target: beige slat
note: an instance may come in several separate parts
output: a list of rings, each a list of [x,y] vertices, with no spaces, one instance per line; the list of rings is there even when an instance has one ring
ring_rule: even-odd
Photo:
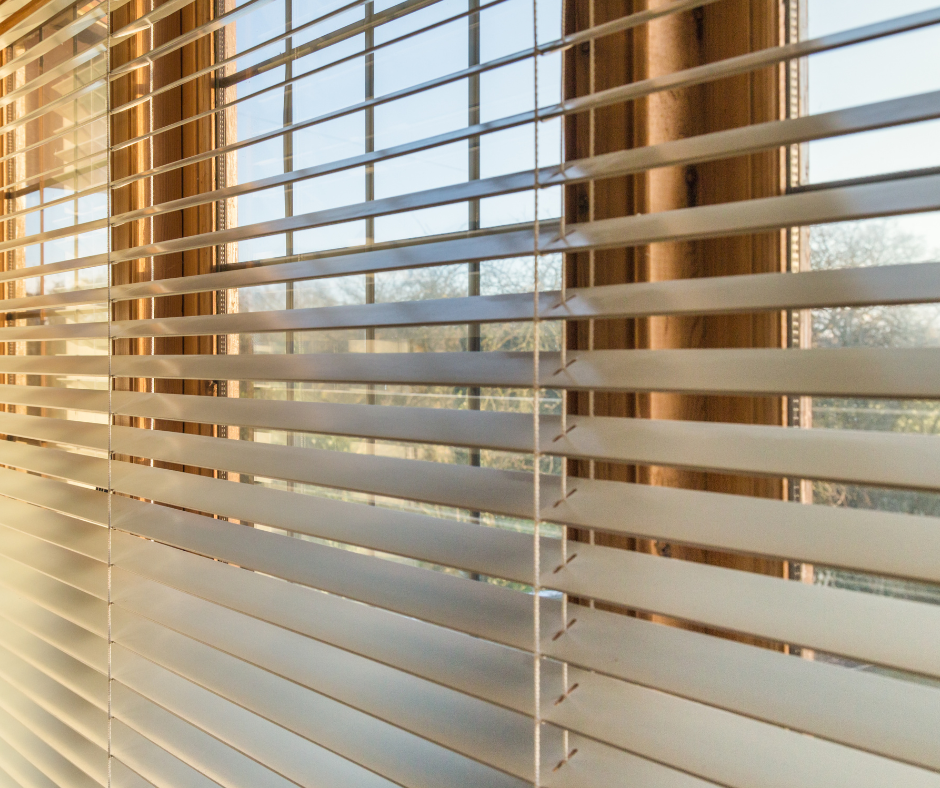
[[[633,608],[656,612],[713,626],[844,655],[862,662],[871,662],[940,678],[940,609],[932,605],[859,592],[796,583],[772,577],[622,550],[578,545],[578,556],[557,571],[549,570],[554,586],[575,596],[602,599]]]
[[[563,236],[542,247],[540,251],[558,253],[623,246],[635,246],[664,241],[686,240],[752,233],[787,227],[880,217],[908,213],[940,210],[939,175],[926,174],[919,177],[900,178],[883,182],[825,188],[809,192],[657,212],[569,225]],[[112,253],[111,262],[116,263],[156,255],[185,251],[336,223],[388,211],[403,211],[428,205],[425,195],[419,192],[379,201],[308,213],[143,245]],[[439,190],[431,204],[475,197],[477,186],[454,186]]]
[[[92,8],[64,27],[55,35],[35,43],[19,55],[8,60],[0,70],[0,78],[6,77],[29,62],[50,51],[82,30],[86,21],[93,23],[100,18],[98,9]],[[43,4],[14,27],[4,33],[0,39],[0,46],[5,47],[10,46],[20,36],[29,29],[38,27],[54,15],[74,4],[74,0],[52,0],[51,2]],[[111,8],[116,9],[126,4],[127,0],[113,0]]]
[[[4,737],[0,735],[0,770],[4,771],[17,781],[24,788],[64,788],[64,786],[59,786],[51,780],[11,744]]]
[[[112,724],[112,756],[157,788],[218,788],[219,784],[211,780],[203,775],[116,718]]]
[[[881,785],[887,780],[910,780],[912,784],[930,785],[940,777],[807,738],[723,712],[718,712],[655,692],[608,681],[592,695],[606,698],[606,703],[596,703],[597,714],[591,717],[595,704],[584,705],[585,695],[571,697],[571,703],[554,716],[581,723],[572,727],[636,752],[731,785],[750,785],[756,779],[767,785],[785,786],[785,781],[804,776],[809,779],[826,776],[832,785]],[[736,752],[740,739],[746,739],[765,756],[772,754],[785,769],[767,770],[765,762],[751,760],[735,767],[730,753]],[[210,627],[195,625],[194,632],[221,631],[235,633],[238,641],[279,642],[277,635],[254,639],[229,613],[223,613],[223,620]],[[300,663],[316,665],[317,672],[333,673],[327,661],[304,659],[304,646],[269,648],[265,653],[289,654]],[[651,715],[655,721],[651,729],[657,732],[640,743],[641,735],[632,740],[628,732],[621,732],[630,718],[643,728]],[[162,648],[163,655],[185,653],[187,646],[180,636],[169,636]],[[150,648],[159,637],[145,626],[137,635],[138,648]],[[205,676],[230,676],[230,669],[211,668],[212,658],[208,653],[203,661]],[[695,731],[687,753],[676,743],[685,741],[690,729]],[[382,682],[382,695],[390,692],[395,682]],[[181,607],[177,604],[174,625],[178,628]],[[260,680],[246,677],[242,684],[249,686]],[[547,762],[552,762],[556,755],[549,752],[543,754]],[[573,679],[586,678],[590,687],[589,674],[579,674]],[[272,703],[279,693],[271,689]],[[199,665],[200,660],[192,659],[189,665]],[[461,714],[461,725],[468,719]],[[657,742],[671,742],[666,747]]]
[[[441,749],[415,739],[407,746],[408,737],[381,723],[338,705],[315,693],[305,691],[274,676],[145,620],[128,614],[117,608],[116,629],[118,640],[161,664],[189,677],[217,693],[235,700],[244,706],[338,752],[357,750],[371,768],[405,785],[466,785],[461,780],[480,770]],[[485,784],[518,784],[507,776],[499,779],[493,773]],[[153,602],[172,592],[156,587]],[[121,581],[139,585],[141,580],[129,575]],[[399,746],[394,745],[396,738],[403,740]]]
[[[105,424],[29,415],[5,413],[0,412],[0,430],[5,434],[45,441],[68,443],[79,446],[97,448],[107,450],[108,426]]]
[[[823,663],[796,659],[778,653],[584,607],[577,608],[577,625],[557,639],[558,610],[545,606],[543,653],[595,671],[862,748],[935,769],[940,765],[935,735],[940,709],[937,692],[916,684]],[[532,659],[523,652],[328,594],[323,594],[217,562],[207,563],[197,556],[149,542],[124,558],[129,572],[115,569],[121,605],[153,619],[153,605],[173,605],[173,598],[185,592],[365,656],[526,714],[532,714]],[[554,705],[562,680],[559,663],[547,661],[542,666],[544,719],[567,712]],[[580,672],[582,688],[601,681],[603,692],[611,691],[602,674]],[[688,663],[726,666],[721,671],[688,671]]]
[[[517,224],[473,234],[462,233],[455,235],[386,243],[371,251],[350,254],[333,252],[298,255],[300,270],[310,271],[311,267],[308,261],[319,260],[313,273],[300,274],[297,278],[355,273],[373,270],[394,270],[423,265],[427,266],[473,259],[494,259],[531,254],[533,246],[533,232],[531,228],[520,231]],[[298,262],[291,258],[284,265],[293,267],[285,269],[279,265],[263,265],[216,273],[122,285],[112,289],[112,298],[116,300],[177,291],[187,292],[244,285],[232,284],[241,282],[254,284],[273,275],[269,269],[276,269],[276,277],[283,277],[286,271],[296,271]],[[99,254],[19,269],[0,272],[0,282],[17,280],[106,265],[112,261],[113,255]],[[542,246],[550,243],[557,232],[557,223],[542,221]],[[214,284],[204,284],[210,276]]]
[[[35,374],[68,375],[103,377],[108,375],[107,362],[107,356],[7,356],[0,358],[0,372],[7,374]]]
[[[0,526],[26,534],[100,562],[107,562],[107,531],[102,527],[46,509],[9,498],[0,498]]]
[[[557,477],[544,477],[541,486],[543,518],[551,522],[726,550],[834,565],[940,582],[931,544],[940,549],[940,531],[934,518],[819,506],[808,508],[792,503],[714,493],[573,478],[563,501]],[[397,554],[523,582],[529,577],[531,541],[521,535],[408,514],[375,511],[374,507],[247,486],[231,487],[229,482],[122,462],[111,470],[114,488],[127,494]],[[249,442],[234,446],[222,439],[114,428],[114,447],[128,454],[462,508],[525,518],[532,517],[532,476],[526,473]],[[546,544],[546,561],[557,560],[557,547]]]
[[[560,293],[549,291],[540,296],[541,319],[598,319],[655,315],[708,314],[882,304],[929,303],[940,299],[940,265],[927,263],[886,267],[805,272],[797,274],[765,274],[618,285],[568,290],[564,304],[559,303]],[[371,326],[402,326],[525,321],[533,319],[533,301],[531,293],[357,305],[125,321],[70,324],[13,327],[0,329],[0,336],[4,341],[90,338],[119,337],[178,336],[360,328]],[[79,294],[71,300],[80,303],[87,302]],[[96,290],[87,298],[96,298]]]
[[[769,788],[785,788],[794,784],[879,788],[887,785],[940,786],[940,774],[843,747],[774,726],[764,725],[737,714],[718,711],[655,691],[623,683],[597,682],[582,687],[578,680],[586,675],[580,671],[573,671],[570,680],[578,685],[568,698],[554,707],[549,719],[583,729],[590,726],[620,746],[663,762],[675,764],[690,772],[711,778],[720,784],[741,787],[759,785]]]
[[[170,521],[146,523],[146,535],[150,538],[328,592],[523,649],[531,648],[531,600],[512,590],[493,585],[468,581],[451,575],[419,569],[297,539],[290,551],[277,550],[278,540],[291,538],[228,524],[213,527],[214,520],[207,519],[205,528],[184,530]],[[114,564],[118,567],[135,564],[148,548],[148,542],[118,531],[113,538]],[[559,616],[560,605],[552,600],[545,602],[546,616]],[[176,551],[151,555],[151,560],[173,561]]]
[[[0,387],[0,401],[6,404],[27,405],[48,408],[106,413],[108,409],[108,391],[100,390],[30,386],[18,386],[4,383]]]
[[[13,747],[44,775],[62,788],[93,788],[102,784],[77,767],[53,748],[52,743],[46,741],[28,728],[0,705],[0,738]]]
[[[39,341],[56,340],[99,339],[108,337],[108,325],[106,321],[97,322],[57,324],[6,328],[0,329],[0,341]]]
[[[112,288],[112,299],[117,300],[196,292],[211,289],[234,288],[277,283],[315,277],[325,277],[430,266],[476,259],[485,260],[524,256],[531,253],[533,246],[533,227],[523,225],[506,229],[496,228],[483,234],[435,237],[419,242],[389,243],[368,251],[311,253],[288,261],[207,274],[119,285]],[[557,232],[557,223],[541,223],[540,244],[549,244]],[[0,282],[7,275],[2,272]]]
[[[6,588],[0,586],[0,617],[10,621],[63,652],[104,674],[107,673],[108,652],[106,639],[58,616],[37,604],[15,594]]]
[[[105,704],[100,708],[10,652],[3,650],[0,654],[0,676],[39,706],[102,749],[107,749],[107,713]]]
[[[520,785],[473,763],[460,769],[457,758],[440,758],[430,746],[422,750],[429,761],[410,760],[415,754],[412,748],[383,748],[387,735],[371,740],[380,731],[375,721],[295,685],[153,624],[124,613],[118,628],[132,640],[135,633],[156,639],[157,643],[139,642],[147,653],[165,654],[159,648],[167,638],[181,650],[170,661],[170,669],[190,680],[186,680],[121,646],[116,646],[115,665],[117,679],[132,689],[169,708],[205,730],[213,731],[226,742],[302,784],[317,784],[317,773],[335,783],[386,786],[395,784],[380,776],[387,773],[406,775],[399,785],[444,785],[497,784]],[[373,774],[334,754],[363,750],[374,752]],[[231,705],[219,690],[240,685]],[[319,736],[300,738],[295,729],[318,731]],[[205,660],[209,673],[190,661],[193,655]],[[260,710],[247,699],[261,699],[262,716],[255,716]],[[460,777],[479,775],[473,782],[459,783]],[[194,685],[192,672],[180,672],[192,666],[198,673]],[[357,722],[351,726],[343,723],[352,715]],[[277,726],[293,720],[295,725]],[[324,751],[318,744],[325,744],[330,748]]]
[[[634,100],[658,92],[702,84],[738,74],[743,74],[788,61],[930,26],[940,23],[940,10],[932,9],[893,18],[815,38],[809,38],[780,46],[763,49],[696,67],[676,71],[567,100],[560,105],[558,111],[568,114]]]
[[[106,302],[108,298],[107,288],[85,288],[56,293],[46,294],[35,296],[25,296],[0,300],[0,307],[9,313],[51,307],[63,307],[90,304],[94,304]],[[43,204],[44,208],[49,204]],[[69,199],[73,199],[70,195]]]
[[[558,292],[549,291],[540,296],[539,315],[541,319],[600,319],[657,315],[706,314],[880,304],[929,303],[940,299],[940,264],[928,264],[806,272],[798,274],[764,274],[568,289],[563,305]],[[533,318],[533,295],[526,294],[462,297],[433,300],[356,305],[112,322],[112,337],[176,336],[379,327],[527,321]],[[1,329],[0,334],[11,339],[69,336],[97,336],[102,329],[98,323],[75,326],[44,326]]]
[[[935,118],[938,114],[936,93],[931,93],[816,115],[759,124],[566,162],[564,167],[553,166],[540,169],[537,176],[540,187],[577,183],[596,178],[610,178],[662,167],[692,164],[809,141]],[[428,138],[421,141],[285,173],[139,209],[114,217],[117,224],[288,184],[375,162],[453,141],[452,133]],[[309,226],[321,221],[329,223],[337,212],[348,220],[355,215],[374,216],[397,211],[406,201],[408,209],[531,189],[536,176],[534,171],[525,171],[383,200],[371,201],[358,206],[321,212]],[[525,59],[529,55],[524,52],[486,64],[493,67],[502,61]],[[244,140],[224,149],[241,148],[254,140]],[[146,177],[151,171],[130,176],[126,182]],[[156,169],[160,171],[181,166],[179,161]],[[206,158],[204,153],[193,160]]]
[[[23,786],[18,782],[0,766],[0,785],[3,788],[23,788]]]
[[[0,624],[2,631],[2,639],[0,645],[9,653],[32,666],[85,700],[101,709],[107,709],[107,674],[95,670],[8,621],[2,620]]]
[[[59,616],[103,637],[106,637],[107,604],[102,600],[4,556],[0,556],[0,585],[54,613]]]
[[[212,74],[266,49],[309,28],[325,22],[341,13],[364,4],[365,0],[352,0],[343,5],[329,10],[323,15],[309,19],[301,24],[292,25],[289,31],[276,34],[256,44],[242,49],[236,53],[223,58],[218,58],[210,65],[199,69],[181,78],[165,84],[116,106],[114,112],[123,111],[147,102],[156,96],[185,84],[207,74]],[[119,150],[154,136],[159,131],[155,131],[114,144],[113,150]],[[160,129],[170,129],[178,127],[190,119],[185,119],[179,122],[167,124]],[[230,107],[237,102],[230,102],[222,106]],[[207,113],[197,113],[196,117],[204,117]],[[263,93],[263,88],[254,94]]]
[[[67,514],[79,514],[76,510],[82,507],[91,515],[100,515],[102,499],[106,503],[107,495],[101,492],[108,488],[108,460],[69,451],[39,447],[13,441],[2,441],[0,445],[0,463],[16,468],[93,486],[100,489],[92,490],[75,485],[64,487],[28,482],[23,483],[24,488],[34,490],[39,488],[53,496],[58,492],[60,497],[47,501],[40,499],[36,502]],[[11,497],[17,497],[15,482],[21,481],[7,476],[9,491],[4,493]],[[19,477],[29,478],[26,474],[18,473]]]
[[[672,242],[752,233],[788,227],[889,216],[940,209],[938,190],[940,175],[925,175],[874,183],[827,188],[807,192],[615,218],[575,225],[561,238],[543,248],[544,253],[643,245],[665,241]]]
[[[479,132],[511,127],[540,118],[549,118],[580,112],[591,107],[604,106],[632,100],[666,90],[708,82],[726,76],[743,73],[788,60],[938,23],[937,15],[929,11],[831,35],[764,50],[695,68],[677,72],[565,101],[560,104],[539,109],[538,113],[526,113],[481,125],[492,127],[467,131],[458,138],[467,138]],[[512,55],[455,72],[411,87],[354,104],[225,146],[218,151],[225,152],[278,137],[289,131],[296,131],[397,99],[435,88],[502,65],[523,60],[531,55],[527,49]],[[210,153],[202,153],[133,175],[116,183],[123,185],[136,179],[171,170],[209,158]],[[123,144],[134,144],[150,135],[142,135]],[[280,63],[292,55],[282,55],[269,62]],[[565,45],[559,41],[547,45],[547,50]],[[208,110],[195,117],[210,117],[215,111]],[[399,5],[407,10],[414,4],[406,2]],[[638,24],[642,16],[642,12],[633,16]],[[235,75],[226,79],[227,84],[239,76]],[[426,0],[417,0],[418,5],[426,4]],[[669,9],[659,8],[660,14]]]
[[[0,38],[0,48],[10,46],[28,31],[43,24],[61,11],[72,5],[75,0],[50,0],[50,2],[42,4],[31,10],[27,16],[4,33]]]
[[[566,368],[561,366],[558,353],[541,353],[540,375],[542,387],[575,390],[667,391],[685,393],[769,396],[789,393],[818,396],[846,397],[940,398],[940,366],[937,349],[840,348],[797,350],[755,349],[570,351]],[[280,381],[389,384],[419,386],[528,387],[532,384],[533,357],[530,353],[496,352],[356,353],[236,356],[122,356],[112,359],[115,376],[178,379]],[[33,373],[43,372],[42,363],[30,366]]]
[[[939,460],[940,444],[930,436],[850,430],[792,430],[766,426],[623,418],[568,416],[566,433],[562,436],[559,416],[540,417],[540,449],[547,455],[716,470],[745,474],[791,476],[881,485],[935,489],[939,481],[930,470]],[[155,393],[115,392],[112,405],[115,414],[204,423],[467,447],[525,453],[533,450],[532,417],[521,413],[396,406],[391,419],[383,408],[335,403],[212,397]]]
[[[249,13],[269,4],[272,0],[246,0],[240,6],[197,27],[173,38],[162,45],[148,50],[147,52],[116,67],[112,67],[109,72],[109,80],[114,81],[124,75],[149,64],[161,57],[177,50],[185,45],[224,27],[228,24]]]
[[[566,524],[742,552],[817,562],[935,581],[936,569],[924,547],[939,538],[931,521],[902,515],[821,508],[806,509],[785,503],[718,494],[582,480],[571,483],[578,495],[561,502],[556,480],[549,478],[544,486],[543,506],[547,519]],[[399,526],[395,531],[370,522],[377,514],[369,507],[319,498],[298,499],[282,492],[246,487],[227,487],[228,483],[125,463],[115,466],[112,481],[116,489],[133,495],[343,541],[516,580],[527,577],[527,541],[507,533],[492,534],[415,515],[398,515]],[[432,463],[415,466],[414,461],[251,443],[236,445],[198,436],[114,428],[114,448],[130,454],[424,501],[521,517],[530,516],[531,477],[521,473]],[[342,530],[311,530],[306,524],[310,505],[324,511],[319,522],[344,522]],[[46,451],[31,451],[38,461],[28,467],[48,471]],[[775,524],[757,530],[745,524],[749,521]],[[11,416],[7,420],[29,422],[32,417]],[[358,509],[358,531],[350,519]],[[634,512],[632,520],[616,513]],[[35,419],[43,428],[49,420]]]
[[[195,599],[181,600],[172,609],[156,610],[161,623],[286,679],[377,719],[520,778],[531,780],[532,758],[532,724],[526,717],[488,704],[311,639],[296,635]],[[434,784],[459,784],[459,775],[472,776],[476,782],[498,786],[521,786],[521,780],[509,779],[459,759],[438,755],[428,762],[441,778],[450,770],[452,779]],[[350,737],[340,754],[366,765],[356,736]],[[546,744],[555,755],[562,757],[560,731],[545,730]],[[355,730],[355,724],[349,725],[350,714],[336,713],[336,723],[348,732]],[[393,752],[401,752],[404,758],[415,753],[414,744],[400,744]],[[145,628],[130,642],[137,643],[159,634]],[[363,732],[376,728],[375,720],[363,723]],[[339,743],[339,730],[327,738]],[[404,743],[412,737],[394,737]]]
[[[107,752],[78,733],[36,704],[12,685],[0,678],[0,706],[9,714],[66,759],[75,767],[100,785],[107,786]]]
[[[0,468],[0,495],[39,506],[107,527],[108,517],[108,497],[106,492],[4,468]],[[4,443],[0,448],[0,461],[8,461],[12,464],[36,465],[42,472],[67,473],[65,468],[78,466],[81,474],[95,481],[102,481],[107,484],[106,475],[102,478],[96,477],[104,461],[50,449],[41,449],[23,444]],[[83,545],[80,551],[93,558],[100,558],[99,543],[95,536],[87,540],[83,537],[76,540],[74,546]]]
[[[257,761],[247,757],[212,736],[203,730],[190,724],[115,681],[112,686],[112,708],[114,717],[210,780],[226,788],[289,788],[296,785]]]
[[[545,562],[544,584],[581,597],[599,598],[637,608],[812,647],[932,675],[940,672],[930,648],[934,636],[931,623],[937,614],[929,606],[853,593],[786,583],[744,573],[710,569],[699,579],[699,566],[677,561],[657,570],[663,560],[631,552],[578,546],[580,566],[575,559],[560,571],[553,571],[558,564]],[[161,521],[136,526],[143,535],[281,576],[375,604],[404,611],[446,625],[524,647],[526,642],[513,635],[512,621],[526,615],[525,607],[517,607],[493,587],[477,588],[445,576],[423,572],[409,578],[409,569],[386,561],[368,561],[356,569],[363,557],[306,542],[281,550],[284,537],[213,524],[217,522],[206,517],[203,528],[182,532],[181,524]],[[836,607],[847,623],[866,616],[870,626],[893,627],[906,636],[919,626],[925,627],[914,641],[866,644],[865,638],[832,612]],[[765,607],[722,609],[730,595],[747,592]],[[436,602],[449,608],[446,618],[438,607],[422,599],[417,587],[432,583],[438,587]],[[623,575],[630,580],[635,562],[637,577],[650,578],[647,588],[636,581],[617,580]],[[612,574],[583,579],[579,573],[602,570]],[[664,578],[677,574],[672,587],[664,579],[654,583],[658,570]],[[481,622],[477,617],[486,602],[489,617]],[[693,591],[698,579],[709,593]],[[377,591],[381,583],[389,583],[384,596]],[[480,598],[471,603],[465,596],[467,592]],[[459,598],[445,602],[448,594],[457,594]],[[302,569],[287,568],[302,561]],[[315,570],[317,560],[325,562]]]
[[[111,785],[115,788],[156,788],[153,784],[142,777],[136,772],[129,768],[116,758],[112,758],[111,765]]]
[[[698,314],[837,306],[860,306],[869,304],[930,302],[938,299],[938,264],[927,264],[801,272],[797,274],[762,274],[639,283],[568,289],[566,302],[542,313],[543,318],[636,317],[654,314]],[[217,277],[226,286],[251,284],[246,277],[282,274],[282,281],[324,274],[309,266],[293,263],[168,280],[120,285],[113,288],[115,298],[120,299],[131,295],[164,294],[211,288]],[[107,299],[107,288],[91,288],[52,294],[9,299],[2,302],[7,311],[34,309],[43,307],[97,303]],[[567,179],[573,178],[574,162],[564,170]],[[530,296],[526,299],[524,315],[532,313]],[[531,249],[531,233],[520,241]],[[639,154],[648,148],[619,153],[614,155]],[[863,108],[880,118],[875,106]],[[936,99],[922,102],[935,109]],[[683,140],[673,144],[690,144],[693,140]],[[552,241],[547,235],[542,246]],[[360,253],[351,256],[358,260]]]
[[[0,527],[0,553],[6,557],[100,599],[107,600],[107,565],[102,563],[11,529]]]

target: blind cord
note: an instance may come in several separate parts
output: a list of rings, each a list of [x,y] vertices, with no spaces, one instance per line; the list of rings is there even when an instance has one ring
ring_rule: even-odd
[[[534,226],[533,237],[533,435],[533,682],[534,704],[533,758],[534,788],[541,788],[541,728],[542,724],[541,703],[541,578],[540,469],[540,373],[539,266],[539,175],[538,158],[539,154],[538,75],[538,0],[533,0],[532,7],[533,29],[534,158],[533,169],[534,179],[533,188]]]
[[[113,272],[110,256],[113,245],[112,206],[112,191],[109,184],[113,181],[112,164],[111,84],[106,82],[105,92],[106,112],[106,141],[107,161],[106,166],[108,187],[106,192],[107,226],[107,313],[108,329],[107,333],[108,373],[108,434],[107,471],[108,475],[107,504],[107,673],[108,680],[107,697],[107,757],[106,776],[108,788],[112,786],[112,677],[113,673],[112,634],[113,532],[112,516],[113,410],[113,342],[112,338],[113,306],[111,295]],[[107,27],[106,68],[110,74],[112,55],[111,39],[112,33],[112,19],[111,0],[107,0]]]

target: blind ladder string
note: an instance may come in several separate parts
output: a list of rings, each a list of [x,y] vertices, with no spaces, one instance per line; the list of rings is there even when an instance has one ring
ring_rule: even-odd
[[[107,307],[108,399],[107,506],[107,622],[107,729],[106,733],[107,757],[106,774],[107,788],[112,788],[112,738],[113,716],[112,689],[113,662],[112,635],[113,532],[112,517],[112,473],[113,453],[112,448],[113,418],[113,342],[112,338],[113,306],[111,291],[113,279],[113,271],[110,257],[113,246],[112,205],[112,151],[111,88],[110,77],[112,56],[112,15],[111,0],[107,0],[106,29],[106,77],[105,82],[106,138],[106,168],[107,188],[106,192],[107,228]]]
[[[596,37],[591,37],[589,44],[589,95],[596,93]],[[588,153],[589,161],[594,159],[596,152],[596,112],[593,107],[589,110]],[[588,182],[588,221],[591,225],[595,219],[595,181],[592,177]],[[588,286],[591,290],[595,287],[596,261],[595,251],[593,247],[588,251]],[[588,352],[594,351],[595,342],[595,322],[592,317],[588,322]],[[595,391],[591,388],[588,392],[588,416],[592,421],[595,414]],[[588,28],[593,29],[595,25],[595,0],[589,0],[588,11],[589,15]],[[588,477],[593,480],[596,473],[595,461],[592,457],[588,463]],[[595,532],[592,528],[588,532],[590,545],[595,544]],[[594,600],[590,599],[589,606],[594,608]]]
[[[533,688],[534,714],[533,737],[533,788],[541,788],[541,728],[542,724],[541,701],[541,630],[540,611],[541,584],[540,469],[540,414],[539,363],[540,359],[539,280],[539,176],[538,159],[539,132],[538,93],[538,0],[532,0],[534,122],[533,127],[534,162],[533,203],[534,211],[533,234],[533,385],[532,401],[533,409],[533,655]]]
[[[562,387],[560,409],[560,430],[555,440],[561,440],[567,435],[569,428],[567,419],[568,403],[568,390]],[[560,457],[560,502],[568,498],[568,459],[563,453]],[[560,370],[566,369],[568,364],[567,353],[567,322],[562,319],[560,339]],[[568,563],[568,526],[563,524],[561,529],[559,570]],[[561,260],[560,304],[567,304],[567,255],[562,253]],[[555,638],[567,632],[568,625],[568,592],[562,592],[560,612],[561,626]],[[561,662],[561,693],[556,704],[568,698],[570,682],[567,662]],[[566,159],[565,152],[565,118],[560,119],[559,141],[559,169],[564,172]],[[554,768],[558,768],[568,761],[570,749],[568,729],[562,729],[562,761]],[[564,82],[566,49],[559,53],[563,63],[560,72],[560,96],[564,99],[565,86]],[[562,239],[566,234],[566,225],[565,196],[563,191],[562,196],[561,227],[560,232]],[[566,24],[567,14],[567,1],[562,0],[561,11],[562,26]],[[563,37],[566,31],[562,29]]]

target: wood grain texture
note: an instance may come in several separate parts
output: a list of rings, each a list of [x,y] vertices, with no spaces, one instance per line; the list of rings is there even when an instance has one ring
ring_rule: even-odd
[[[782,41],[781,11],[777,0],[721,0],[702,9],[673,15],[627,32],[601,39],[596,46],[596,91],[777,45]],[[776,67],[703,85],[658,94],[596,112],[594,153],[633,148],[784,117],[783,71]],[[597,182],[594,213],[597,219],[778,195],[784,187],[783,156],[774,151],[692,166],[663,168],[639,175]],[[597,252],[594,279],[597,285],[785,271],[783,233],[761,234]],[[784,314],[597,320],[593,346],[598,349],[657,349],[785,346]],[[783,425],[786,417],[782,398],[712,397],[666,394],[595,394],[595,414],[606,416]],[[688,471],[662,467],[596,463],[596,478],[777,498],[785,497],[785,481]],[[597,543],[783,577],[785,563],[688,547],[598,534]],[[565,67],[566,96],[589,93],[590,49],[585,44],[568,52]],[[590,154],[588,113],[567,120],[565,157],[572,159]],[[633,0],[632,5],[614,0],[594,0],[595,23],[661,4],[658,0]],[[566,189],[567,221],[586,221],[589,210],[588,187],[584,184]],[[576,254],[567,258],[567,286],[587,286],[589,279],[588,254]],[[588,28],[590,0],[569,0],[565,23],[568,32]],[[588,348],[588,324],[571,323],[566,342],[571,349]],[[588,413],[587,393],[569,399],[570,413]],[[570,474],[587,476],[587,462],[569,462]]]
[[[150,130],[150,113],[146,103],[113,114],[110,120],[111,143],[117,144],[145,133]],[[150,167],[150,148],[145,142],[119,149],[111,154],[111,179],[123,178]],[[146,67],[117,78],[111,85],[110,106],[115,107],[144,95],[149,89],[150,75]],[[111,210],[114,214],[145,207],[150,199],[148,181],[141,180],[111,191]],[[140,245],[149,239],[150,229],[148,220],[140,220],[113,227],[110,246],[115,252]],[[115,264],[111,269],[112,285],[118,285],[151,280],[152,274],[151,260],[144,258]],[[149,46],[149,33],[143,32],[130,37],[113,47],[111,51],[111,67],[121,65],[143,54]],[[136,299],[114,302],[111,306],[113,320],[138,320],[152,317],[151,299]],[[150,10],[147,0],[132,0],[111,14],[111,29],[116,30],[137,19]],[[150,339],[116,339],[112,344],[113,355],[145,355],[151,352]],[[147,392],[150,387],[150,380],[142,378],[116,378],[112,380],[113,390]],[[114,425],[150,428],[150,420],[116,415]],[[121,456],[116,458],[126,460],[131,458]]]
[[[153,101],[115,113],[112,123],[113,141],[122,142],[212,108],[212,76],[207,74],[158,95]],[[113,178],[118,179],[210,149],[215,145],[211,117],[177,127],[112,154]],[[144,66],[114,81],[111,105],[115,107],[212,64],[212,37],[207,35],[158,59],[152,66]],[[209,160],[131,183],[112,192],[114,214],[211,190],[214,183],[214,164]],[[213,203],[120,225],[114,229],[112,248],[116,250],[213,231],[215,209]],[[119,284],[208,273],[214,268],[215,248],[210,248],[131,261],[114,266],[113,284]],[[151,31],[136,35],[113,48],[113,65],[120,65],[210,20],[212,11],[211,0],[198,0],[158,22]],[[112,308],[115,321],[212,314],[214,307],[211,292],[190,295],[116,302]],[[114,354],[127,355],[214,353],[214,337],[122,340],[114,340]],[[116,378],[115,389],[174,393],[213,394],[210,381],[177,381]],[[191,425],[176,421],[116,417],[116,424],[213,435],[212,425]],[[150,10],[145,0],[134,0],[112,16],[113,29],[126,24]],[[203,469],[186,468],[192,472],[211,473]]]
[[[153,102],[153,128],[159,129],[210,109],[213,101],[212,76],[205,73],[158,95]],[[153,138],[153,165],[157,167],[210,150],[214,147],[213,118],[207,117],[167,130]],[[173,83],[210,65],[213,57],[212,35],[203,35],[197,40],[158,59],[153,65],[153,85],[155,89]],[[153,200],[155,204],[210,191],[214,184],[214,161],[208,160],[166,172],[153,178]],[[153,241],[157,242],[210,232],[215,229],[215,204],[207,204],[163,214],[153,219]],[[158,256],[153,259],[154,280],[204,274],[213,271],[216,249],[211,247]],[[208,22],[212,16],[211,0],[196,0],[155,25],[153,46],[157,47]],[[154,318],[214,314],[214,294],[210,291],[154,299]],[[155,338],[153,350],[154,354],[212,354],[215,349],[215,337]],[[154,387],[157,392],[199,395],[214,395],[214,384],[209,381],[187,381],[155,380]],[[213,426],[157,419],[155,429],[209,435],[216,433]],[[188,467],[184,470],[212,475],[213,471]],[[181,466],[165,466],[182,470]]]
[[[0,20],[0,35],[4,34],[47,4],[51,0],[30,0],[30,2],[8,16]],[[0,4],[0,15],[4,15],[4,9]]]

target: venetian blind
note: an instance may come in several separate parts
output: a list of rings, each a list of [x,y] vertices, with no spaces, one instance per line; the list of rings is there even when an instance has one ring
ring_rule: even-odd
[[[929,493],[937,490],[938,438],[879,430],[810,428],[813,401],[887,403],[940,400],[940,360],[934,347],[814,346],[807,324],[821,311],[940,301],[938,262],[813,270],[810,237],[817,226],[940,210],[940,174],[928,168],[829,182],[807,178],[805,144],[938,119],[936,91],[810,114],[803,93],[806,60],[934,28],[936,8],[812,38],[796,3],[682,0],[646,5],[588,0],[54,1],[29,8],[2,35],[3,325],[0,508],[0,784],[17,787],[496,786],[940,786],[940,610],[926,600],[940,578],[938,519],[918,511],[842,505],[821,496],[819,483]],[[820,578],[865,578],[852,588]],[[906,593],[871,593],[878,581]]]

